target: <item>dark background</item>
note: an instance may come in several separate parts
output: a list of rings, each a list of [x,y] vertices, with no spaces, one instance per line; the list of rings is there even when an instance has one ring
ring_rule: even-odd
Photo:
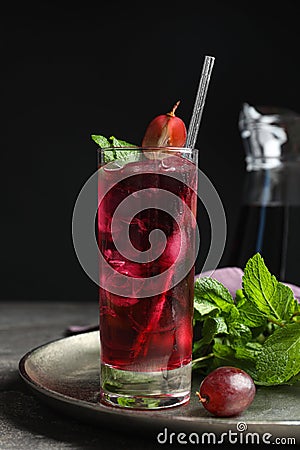
[[[299,69],[300,27],[294,1],[286,0],[277,6],[268,1],[230,2],[221,0],[169,2],[99,2],[91,6],[89,2],[71,3],[43,1],[2,6],[0,22],[1,38],[1,193],[1,299],[56,300],[84,301],[97,299],[97,287],[82,270],[73,249],[71,234],[72,210],[79,191],[96,167],[96,145],[89,139],[92,133],[116,136],[135,143],[141,142],[146,126],[154,116],[167,112],[177,100],[182,100],[178,114],[188,125],[205,54],[216,58],[197,144],[200,151],[200,167],[209,177],[218,191],[227,214],[228,238],[220,266],[228,265],[238,215],[244,176],[244,152],[237,125],[239,112],[244,101],[258,105],[279,105],[300,112]]]

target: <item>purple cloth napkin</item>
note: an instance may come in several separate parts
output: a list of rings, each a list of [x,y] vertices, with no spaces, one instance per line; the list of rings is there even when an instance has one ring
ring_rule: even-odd
[[[220,282],[228,289],[232,296],[236,296],[235,295],[236,290],[242,288],[242,283],[243,269],[236,267],[226,267],[224,268],[220,268],[213,271],[209,271],[196,275],[196,278],[200,277],[209,276],[215,279]],[[300,287],[289,283],[283,283],[291,288],[294,294],[295,298],[300,302]]]

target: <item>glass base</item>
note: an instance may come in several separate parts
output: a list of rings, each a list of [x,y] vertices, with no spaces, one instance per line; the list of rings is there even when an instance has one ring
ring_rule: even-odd
[[[159,409],[172,407],[181,405],[189,401],[191,389],[191,377],[192,363],[177,369],[152,372],[138,372],[119,370],[104,364],[101,365],[101,402],[107,404],[122,408],[145,409]]]

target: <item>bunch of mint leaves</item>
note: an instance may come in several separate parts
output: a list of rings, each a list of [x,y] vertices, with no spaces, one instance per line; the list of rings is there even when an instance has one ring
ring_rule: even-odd
[[[257,253],[247,261],[242,280],[242,289],[237,290],[234,299],[225,286],[211,277],[198,278],[195,282],[194,307],[194,334],[198,337],[193,340],[193,370],[205,375],[217,367],[227,365],[238,367],[246,371],[253,379],[256,384],[268,386],[283,384],[293,384],[300,381],[300,305],[294,297],[293,291],[286,285],[278,281],[268,270],[261,255]]]

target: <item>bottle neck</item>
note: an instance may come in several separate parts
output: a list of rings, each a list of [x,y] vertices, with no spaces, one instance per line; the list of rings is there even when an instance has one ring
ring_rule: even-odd
[[[245,152],[246,170],[251,171],[274,169],[281,167],[287,161],[296,161],[300,159],[300,116],[292,111],[276,108],[278,109],[264,107],[264,108],[253,107],[245,103],[240,114],[239,121],[239,126],[244,145]]]

